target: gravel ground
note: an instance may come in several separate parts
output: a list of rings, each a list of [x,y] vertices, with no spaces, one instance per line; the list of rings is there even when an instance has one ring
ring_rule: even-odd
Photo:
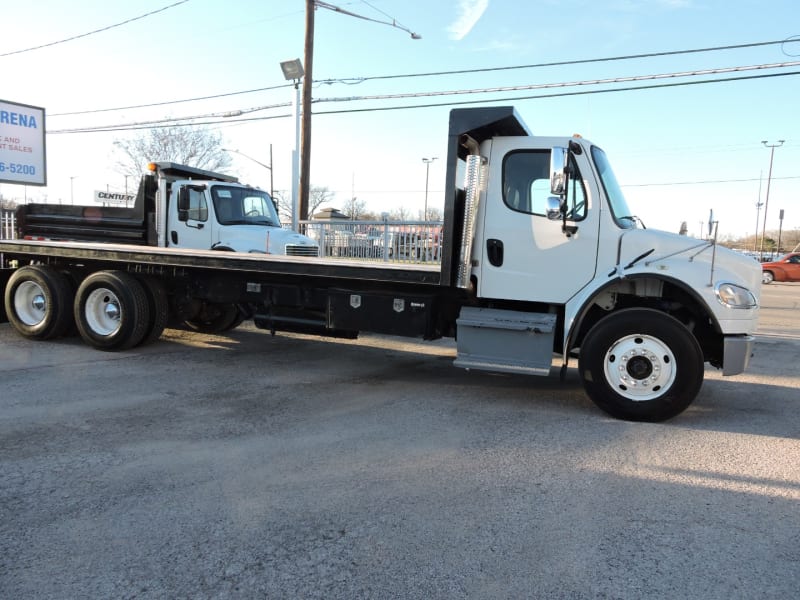
[[[78,339],[36,344],[18,337],[7,324],[0,325],[0,598],[791,598],[800,587],[800,384],[796,364],[800,339],[800,285],[766,285],[757,354],[747,374],[725,379],[711,368],[697,402],[684,413],[666,424],[634,424],[609,419],[588,401],[573,370],[565,380],[466,372],[451,366],[454,351],[448,342],[420,343],[373,335],[349,342],[267,333],[246,326],[225,337],[168,330],[160,342],[135,352],[101,353],[83,346]]]

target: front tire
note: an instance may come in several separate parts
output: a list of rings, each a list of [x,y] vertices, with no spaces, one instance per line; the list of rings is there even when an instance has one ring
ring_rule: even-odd
[[[151,322],[148,296],[142,285],[134,276],[122,271],[100,271],[90,275],[81,284],[76,295],[74,310],[75,323],[81,336],[85,342],[96,349],[108,351],[125,350],[133,347],[143,340],[146,334],[153,326]]]
[[[701,387],[704,373],[703,353],[696,339],[680,321],[656,310],[636,308],[622,310],[603,319],[589,331],[580,347],[579,368],[585,390],[598,407],[616,418],[634,421],[660,422],[678,415],[691,404]]]
[[[51,339],[65,334],[72,324],[72,306],[74,294],[74,288],[66,275],[48,266],[40,265],[30,265],[19,268],[11,275],[6,286],[4,301],[4,307],[8,319],[18,333],[30,339],[43,340]]]
[[[762,283],[765,284],[769,284],[773,282],[775,278],[774,279],[774,274],[770,271],[763,271],[762,274]]]

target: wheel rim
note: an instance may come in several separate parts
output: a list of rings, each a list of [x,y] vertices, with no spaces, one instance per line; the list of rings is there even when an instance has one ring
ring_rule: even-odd
[[[621,396],[634,401],[647,401],[660,397],[671,387],[676,375],[676,364],[675,357],[669,347],[660,340],[652,336],[635,334],[620,338],[607,352],[604,365],[605,375],[610,386]]]
[[[32,281],[24,281],[17,288],[14,294],[14,309],[18,318],[27,326],[34,326],[39,324],[45,319],[48,308],[45,293],[41,286]]]
[[[87,324],[95,334],[103,336],[109,336],[115,333],[119,330],[121,323],[121,309],[119,300],[115,294],[110,290],[106,288],[97,288],[90,293],[85,302],[85,312]]]
[[[767,271],[762,274],[762,283],[770,283],[773,281],[773,277],[772,273]]]

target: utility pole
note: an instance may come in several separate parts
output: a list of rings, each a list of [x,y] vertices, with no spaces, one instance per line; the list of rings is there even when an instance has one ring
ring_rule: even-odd
[[[299,220],[308,220],[310,173],[311,139],[311,108],[313,76],[313,56],[315,0],[306,0],[306,24],[304,54],[304,67],[305,75],[303,79],[301,127],[302,131],[299,192]]]
[[[764,219],[762,231],[762,236],[760,250],[760,259],[763,263],[763,255],[767,214],[768,205],[772,172],[774,155],[775,148],[782,146],[785,140],[778,140],[775,144],[770,144],[766,141],[762,141],[762,144],[766,147],[770,148],[770,161],[766,194],[764,206]]]

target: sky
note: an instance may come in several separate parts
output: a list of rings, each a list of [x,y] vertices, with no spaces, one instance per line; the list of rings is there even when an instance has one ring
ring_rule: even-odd
[[[428,206],[442,208],[448,113],[462,102],[514,106],[535,135],[580,135],[606,150],[632,209],[648,227],[677,232],[685,220],[691,235],[700,236],[713,210],[721,238],[745,236],[762,229],[766,203],[766,230],[800,230],[800,5],[794,0],[753,1],[733,0],[333,0],[326,3],[363,18],[323,8],[316,9],[313,58],[311,186],[327,187],[334,195],[330,205],[341,209],[352,196],[377,213],[404,209],[415,217],[424,207],[428,171]],[[0,184],[4,199],[92,204],[94,190],[124,191],[125,181],[115,170],[114,141],[140,134],[150,121],[191,118],[223,136],[224,147],[234,149],[232,171],[244,181],[269,190],[270,153],[276,190],[291,189],[291,159],[296,131],[291,113],[297,92],[282,76],[279,62],[304,57],[305,0],[74,0],[10,0],[4,2],[0,44],[0,99],[46,109],[47,187]],[[642,76],[721,70],[730,72],[650,79]],[[757,46],[701,52],[676,52],[747,44]],[[771,151],[761,141],[776,144],[785,141],[774,149],[772,179],[768,179]],[[73,131],[112,125],[117,131],[77,132]],[[736,77],[749,79],[711,83],[701,81]],[[590,81],[636,78],[609,84]],[[622,89],[653,85],[669,86],[634,90]],[[640,53],[663,55],[623,59]],[[427,166],[422,158],[438,158]]]

